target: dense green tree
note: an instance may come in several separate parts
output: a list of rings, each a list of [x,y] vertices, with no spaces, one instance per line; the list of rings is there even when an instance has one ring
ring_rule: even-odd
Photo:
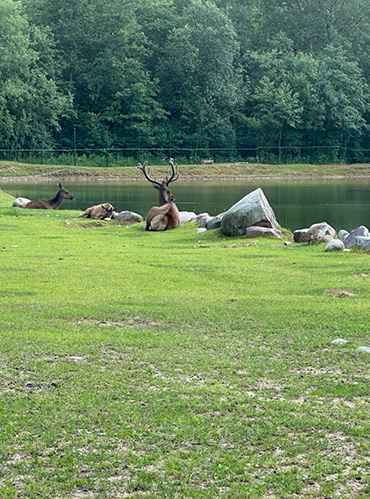
[[[258,17],[260,21],[260,30],[266,34],[264,38],[267,43],[276,37],[279,33],[283,33],[294,42],[294,49],[306,52],[319,52],[328,45],[345,40],[352,42],[357,40],[360,33],[362,38],[364,33],[369,33],[369,24],[370,6],[368,0],[293,0],[289,2],[282,0],[260,0],[259,4],[260,8]],[[259,42],[263,43],[261,37]]]
[[[30,144],[39,147],[42,140],[46,143],[51,140],[52,132],[59,127],[59,118],[69,110],[69,99],[61,94],[58,90],[55,78],[56,72],[52,52],[52,47],[47,31],[43,32],[36,26],[30,26],[20,4],[11,0],[0,0],[0,139],[3,147],[23,147]]]
[[[350,138],[364,131],[366,125],[364,117],[368,101],[368,86],[354,57],[349,57],[341,46],[328,46],[317,54],[300,52],[295,52],[293,42],[280,33],[263,50],[246,53],[245,60],[248,73],[251,79],[252,99],[247,104],[246,112],[249,116],[249,126],[260,131],[260,144],[281,145],[285,138],[286,144],[306,144],[310,145],[327,144],[343,145]]]
[[[300,105],[299,99],[299,95],[293,91],[289,83],[285,82],[277,84],[265,76],[261,80],[254,94],[256,101],[254,113],[254,118],[258,127],[268,134],[275,132],[278,136],[279,156],[281,156],[281,145],[285,128],[290,127],[296,128],[302,121],[302,113],[303,109]]]
[[[29,12],[35,22],[41,22],[52,30],[63,68],[64,83],[73,94],[75,105],[75,117],[69,122],[70,136],[72,126],[78,125],[79,143],[86,146],[103,145],[109,132],[110,141],[125,145],[136,139],[138,132],[149,138],[153,132],[153,123],[163,115],[155,98],[156,87],[145,67],[145,59],[147,55],[147,39],[136,19],[133,2],[126,0],[76,0],[72,1],[60,0],[26,0]]]
[[[310,133],[321,128],[324,122],[324,108],[321,102],[318,89],[318,64],[313,56],[294,52],[291,42],[281,35],[275,41],[269,50],[251,52],[245,55],[246,66],[251,79],[252,99],[248,102],[246,111],[249,115],[249,126],[259,130],[259,145],[273,145],[278,144],[279,150],[283,142],[297,137],[303,133]]]
[[[201,132],[204,143],[211,141],[213,135],[226,136],[225,131],[229,130],[235,116],[244,99],[243,81],[241,68],[237,66],[239,47],[235,31],[230,21],[225,14],[210,1],[193,0],[188,6],[184,8],[176,26],[170,31],[158,73],[160,83],[162,104],[170,114],[171,120],[181,131],[184,138],[195,141]]]
[[[327,46],[323,51],[320,58],[319,63],[320,88],[323,102],[326,109],[326,128],[336,134],[342,144],[344,140],[347,142],[351,135],[361,133],[367,126],[364,116],[369,97],[369,90],[363,77],[361,71],[357,62],[350,59],[340,47]]]
[[[28,0],[0,0],[0,141],[25,146],[54,141],[61,145],[71,145],[76,129],[79,147],[103,147],[107,145],[134,148],[140,143],[145,146],[215,147],[245,149],[263,145],[274,147],[281,158],[283,146],[333,146],[370,148],[369,122],[370,118],[370,4],[367,0],[194,0]]]

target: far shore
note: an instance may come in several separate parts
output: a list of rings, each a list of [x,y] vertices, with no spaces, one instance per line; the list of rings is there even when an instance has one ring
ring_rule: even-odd
[[[217,163],[209,165],[179,165],[180,180],[187,181],[219,181],[242,180],[271,180],[275,179],[284,180],[295,180],[370,177],[370,164],[328,164],[322,165],[300,164],[271,165],[252,163]],[[12,162],[0,162],[0,183],[33,182],[37,183],[57,181],[66,182],[93,182],[144,181],[143,177],[135,166],[124,167],[103,167],[36,165]],[[164,165],[158,166],[154,165],[150,167],[151,175],[160,177],[168,175],[168,166]]]

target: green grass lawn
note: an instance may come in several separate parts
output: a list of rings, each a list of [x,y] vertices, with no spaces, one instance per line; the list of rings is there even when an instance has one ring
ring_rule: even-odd
[[[370,346],[370,255],[364,252],[324,253],[324,245],[285,245],[280,240],[225,238],[219,230],[198,234],[193,223],[165,233],[144,232],[144,223],[125,228],[116,221],[100,223],[77,218],[77,211],[28,211],[11,207],[12,197],[0,192],[0,498],[215,498],[370,498],[370,388],[370,354],[357,352],[358,346]],[[326,291],[346,288],[355,296],[336,297]],[[349,341],[341,347],[330,343],[338,337]]]

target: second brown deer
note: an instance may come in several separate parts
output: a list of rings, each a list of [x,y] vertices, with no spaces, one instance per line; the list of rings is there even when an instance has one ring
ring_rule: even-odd
[[[116,218],[116,212],[117,208],[113,207],[110,203],[103,203],[87,208],[83,214],[79,215],[79,217],[92,218],[94,219],[109,220]]]
[[[149,170],[146,170],[147,162],[144,163],[144,165],[138,164],[138,168],[142,171],[146,179],[152,183],[153,187],[159,191],[159,206],[152,207],[147,214],[145,230],[150,231],[162,231],[175,228],[180,225],[180,215],[177,207],[174,201],[174,197],[169,188],[169,184],[175,181],[179,178],[178,169],[178,164],[174,165],[174,160],[171,158],[169,162],[171,167],[171,176],[166,178],[163,182],[159,182],[149,176]]]
[[[56,209],[60,206],[64,199],[69,199],[73,201],[74,197],[67,189],[63,188],[61,183],[58,183],[59,190],[55,197],[49,200],[43,199],[38,199],[31,201],[24,206],[24,208],[31,209]]]

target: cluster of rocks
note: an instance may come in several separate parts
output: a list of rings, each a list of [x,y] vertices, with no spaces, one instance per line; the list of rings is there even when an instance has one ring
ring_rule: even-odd
[[[188,222],[197,222],[199,226],[198,231],[220,228],[226,236],[242,236],[253,238],[266,235],[281,239],[281,232],[274,213],[260,187],[245,196],[228,210],[213,217],[206,213],[197,215],[193,212],[180,212],[181,223]],[[312,244],[326,241],[325,251],[348,251],[354,246],[365,249],[370,249],[370,233],[368,227],[360,226],[350,232],[341,229],[337,234],[335,229],[326,222],[322,222],[314,224],[307,228],[296,230],[294,236],[294,242]]]
[[[370,249],[370,233],[368,228],[364,226],[360,226],[349,232],[345,230],[341,230],[337,233],[335,229],[326,222],[322,222],[311,225],[311,227],[297,230],[293,233],[295,242],[313,244],[320,242],[326,242],[327,244],[325,251],[349,251],[354,246],[364,249]]]
[[[268,235],[277,238],[281,238],[281,232],[278,228],[279,226],[274,213],[268,201],[261,188],[258,188],[245,196],[228,210],[215,216],[210,216],[207,212],[197,215],[193,212],[180,212],[180,219],[181,223],[188,222],[197,222],[200,228],[204,230],[210,230],[220,228],[226,236],[243,236],[251,238]]]

